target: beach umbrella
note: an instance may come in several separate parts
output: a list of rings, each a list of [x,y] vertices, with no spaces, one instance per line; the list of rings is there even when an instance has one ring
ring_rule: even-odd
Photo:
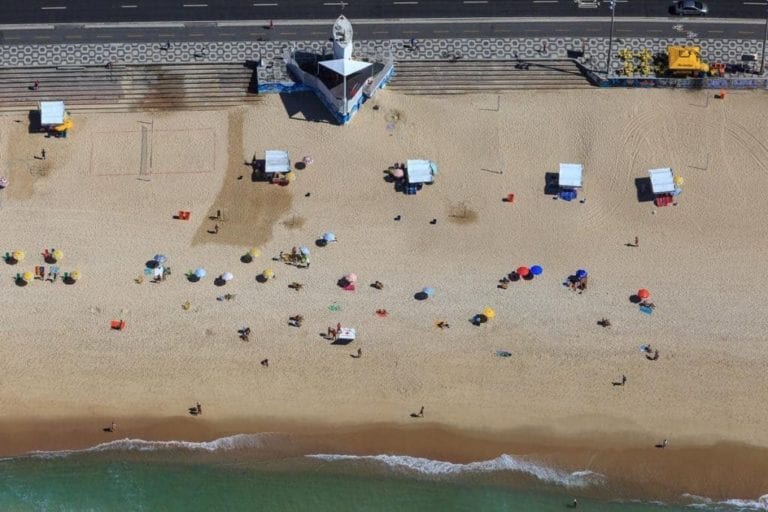
[[[290,172],[285,175],[285,178],[289,184],[295,182],[296,178],[296,174],[294,172]]]
[[[70,277],[72,281],[76,281],[80,279],[81,277],[81,272],[77,270],[74,270],[70,275]]]
[[[23,261],[25,257],[25,253],[24,252],[20,250],[15,250],[17,251],[13,251],[11,257],[12,255],[13,260],[19,262]]]
[[[310,255],[310,251],[308,247],[304,246],[300,246],[299,248],[299,252],[303,255],[308,256]]]
[[[252,257],[253,258],[260,256],[260,251],[257,247],[253,247],[248,251],[248,255]]]
[[[588,275],[587,271],[583,269],[579,269],[576,273],[576,277],[579,279],[584,279]]]
[[[520,266],[522,267],[518,267],[516,271],[519,276],[521,277],[525,277],[529,275],[530,271],[528,267]]]
[[[357,277],[356,274],[352,273],[350,273],[345,276],[344,275],[344,279],[348,281],[350,283],[354,283],[357,281]]]
[[[336,241],[336,235],[331,232],[327,232],[323,234],[322,238],[327,242],[332,242]]]
[[[8,186],[9,182],[7,178],[5,177],[0,177],[0,189],[5,188]]]
[[[308,166],[309,165],[313,164],[314,161],[312,157],[308,155],[309,156],[304,156],[302,161],[303,161],[304,164]]]
[[[203,268],[198,268],[194,271],[194,275],[199,279],[200,279],[204,278],[207,274],[206,270]]]
[[[396,168],[391,171],[391,175],[395,178],[402,178],[404,175],[404,173],[403,169],[399,168]]]
[[[638,297],[642,299],[646,299],[650,297],[650,292],[646,289],[639,289],[637,293]]]
[[[55,260],[60,261],[63,257],[63,253],[61,250],[55,249],[52,252],[52,256]]]
[[[535,276],[541,275],[543,271],[543,269],[541,266],[537,265],[533,265],[530,269],[531,274],[533,274]]]
[[[231,281],[234,277],[232,273],[230,272],[226,272],[221,275],[221,279],[226,282]]]
[[[265,269],[262,274],[265,279],[270,279],[274,277],[274,271],[271,269]]]
[[[22,275],[22,279],[28,283],[32,282],[32,281],[34,278],[34,274],[31,272],[24,272]]]
[[[484,314],[488,319],[492,319],[495,318],[495,312],[492,308],[488,307],[486,307],[483,312],[483,316]]]
[[[422,294],[423,293],[429,297],[433,297],[435,293],[435,289],[432,287],[426,287],[422,290]]]
[[[680,176],[675,176],[673,179],[674,185],[677,186],[682,186],[684,183],[684,178]]]
[[[153,259],[155,261],[159,264],[162,264],[166,262],[167,261],[167,257],[164,255],[160,254],[156,254]]]

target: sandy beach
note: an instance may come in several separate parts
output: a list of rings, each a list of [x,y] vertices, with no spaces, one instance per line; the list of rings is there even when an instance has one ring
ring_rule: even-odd
[[[649,462],[663,453],[667,463],[647,463],[627,478],[674,482],[675,465],[730,460],[695,483],[669,484],[670,492],[724,482],[707,495],[760,495],[768,491],[768,433],[764,307],[768,294],[758,279],[768,255],[765,190],[768,180],[768,122],[763,114],[764,93],[736,91],[720,102],[705,91],[603,90],[510,93],[497,96],[415,97],[381,91],[347,127],[289,117],[278,94],[255,106],[232,111],[77,115],[68,139],[52,139],[28,132],[26,117],[0,117],[0,171],[11,183],[0,195],[1,253],[23,249],[27,258],[14,266],[0,263],[0,408],[0,453],[85,446],[117,438],[100,430],[115,418],[120,437],[205,438],[240,432],[360,430],[360,440],[351,451],[396,450],[467,460],[507,448],[575,468],[620,468],[626,454]],[[286,149],[295,162],[310,154],[314,160],[288,188],[251,180],[250,160],[268,149]],[[656,167],[670,167],[686,180],[677,205],[661,208],[639,200],[635,181]],[[423,157],[439,163],[437,181],[412,197],[396,192],[384,173],[390,164]],[[584,164],[584,203],[555,200],[545,193],[545,179],[562,161]],[[61,272],[81,271],[83,277],[74,285],[37,281],[18,287],[14,275],[44,264],[40,252],[53,248],[62,250]],[[465,451],[383,442],[404,428],[423,443],[436,430],[486,439]],[[167,254],[172,272],[166,281],[136,283],[148,259]],[[337,322],[357,328],[358,340],[347,346],[332,345],[320,335]],[[285,265],[271,259],[302,244],[312,249],[310,269]],[[543,275],[498,289],[498,280],[521,265],[542,265]],[[580,295],[561,285],[579,267],[590,270],[589,288]],[[629,299],[640,287],[649,289],[657,309],[647,317]],[[142,173],[142,125],[150,132],[151,169]],[[357,292],[342,291],[336,281],[351,271],[360,278]],[[468,319],[492,306],[497,317],[478,328]],[[306,118],[324,119],[321,105],[308,96]],[[333,231],[340,241],[321,248],[314,243],[324,231]],[[193,284],[183,274],[203,266],[209,276]],[[647,343],[660,351],[658,361],[648,361],[639,348]],[[250,264],[239,260],[254,245],[263,253]],[[425,285],[437,290],[428,301],[413,298]],[[220,288],[212,282],[225,271],[235,278]],[[255,277],[269,267],[276,278],[260,284]],[[193,419],[186,410],[199,401],[205,413]],[[304,315],[302,328],[288,326],[289,315]],[[115,318],[127,322],[122,333],[108,328]],[[192,212],[189,222],[172,218],[180,209]],[[239,340],[237,330],[249,326],[250,342]],[[666,452],[653,448],[663,438],[671,441]],[[749,477],[731,470],[742,461]],[[391,434],[371,435],[375,424]],[[512,205],[501,201],[509,192],[516,195]],[[437,320],[450,322],[450,329],[437,329]],[[377,280],[385,284],[381,291],[368,286]],[[410,418],[424,405],[425,418]],[[208,219],[222,209],[224,221]],[[611,383],[626,374],[624,387]],[[609,317],[611,328],[596,324]],[[228,292],[234,300],[215,300]]]

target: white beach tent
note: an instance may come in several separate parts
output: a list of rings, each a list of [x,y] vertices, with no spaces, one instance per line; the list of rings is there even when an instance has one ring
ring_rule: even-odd
[[[277,150],[267,150],[265,153],[265,163],[264,172],[268,174],[281,173],[285,173],[290,172],[290,163],[288,153],[287,151]]]
[[[653,169],[649,170],[652,190],[654,194],[658,194],[675,193],[675,187],[673,173],[671,168],[660,168],[658,169]]]
[[[65,105],[63,101],[42,101],[39,103],[41,119],[41,125],[45,126],[52,125],[58,125],[64,123],[65,111]]]
[[[559,169],[558,186],[566,188],[581,188],[583,184],[583,167],[581,164],[563,163],[559,163]]]
[[[408,182],[412,184],[417,183],[430,183],[434,180],[434,176],[437,172],[437,166],[429,160],[413,159],[409,159],[406,163],[407,176]]]
[[[335,59],[333,60],[322,61],[318,63],[328,69],[342,76],[343,76],[343,94],[344,110],[343,114],[347,115],[347,77],[371,66],[371,63],[359,61],[351,59]]]

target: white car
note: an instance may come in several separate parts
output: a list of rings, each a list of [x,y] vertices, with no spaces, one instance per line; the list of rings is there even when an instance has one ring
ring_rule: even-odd
[[[694,0],[680,0],[673,4],[670,9],[671,14],[681,16],[689,15],[698,16],[705,16],[708,12],[708,8],[706,4],[702,2]]]

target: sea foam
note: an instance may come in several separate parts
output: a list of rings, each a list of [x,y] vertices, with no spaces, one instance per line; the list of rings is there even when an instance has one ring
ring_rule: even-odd
[[[76,450],[44,451],[33,451],[26,454],[26,456],[37,458],[57,458],[64,457],[74,454],[95,453],[113,451],[132,451],[143,452],[181,450],[214,452],[244,449],[262,448],[273,442],[287,437],[283,434],[275,433],[260,433],[258,434],[239,434],[202,442],[182,441],[173,440],[167,441],[153,441],[126,438],[98,444],[92,447]]]
[[[570,487],[580,487],[602,483],[604,479],[602,475],[588,470],[569,472],[545,466],[504,454],[494,459],[474,462],[463,464],[402,455],[351,455],[329,454],[311,454],[306,457],[332,462],[341,461],[371,461],[392,469],[431,475],[456,475],[464,473],[481,472],[496,472],[509,471],[525,473],[545,482],[558,484]]]
[[[720,501],[716,501],[709,498],[688,494],[684,494],[683,497],[695,501],[689,507],[703,510],[730,511],[737,511],[741,512],[748,511],[768,511],[768,494],[761,496],[757,500],[735,499],[731,499]]]

